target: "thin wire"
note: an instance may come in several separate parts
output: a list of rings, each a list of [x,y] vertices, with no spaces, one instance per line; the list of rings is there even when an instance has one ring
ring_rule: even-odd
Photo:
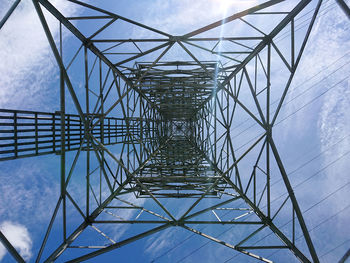
[[[309,81],[310,80],[314,77],[321,73],[322,71],[326,69],[330,66],[337,62],[338,60],[342,59],[342,58],[347,56],[349,52],[340,58],[336,60],[324,69],[320,71],[316,74],[314,75],[310,78],[305,81],[304,82],[304,83]],[[321,16],[320,14],[317,18],[317,20],[324,15],[323,13]],[[250,118],[247,118],[244,122],[248,120],[250,120]],[[272,104],[276,103],[278,101],[274,101]],[[290,33],[290,30],[286,32],[286,33]],[[297,88],[301,86],[303,85],[299,85]],[[294,20],[296,21],[299,19]],[[311,9],[310,13],[312,11]],[[306,26],[305,24],[304,28]],[[275,42],[278,43],[278,41]],[[257,114],[254,115],[257,116]]]
[[[329,194],[323,198],[318,202],[314,204],[307,209],[302,212],[302,213],[306,213],[315,207],[329,198],[347,186],[350,185],[350,182],[347,183]],[[266,235],[252,244],[253,245],[254,245],[260,242],[266,238],[267,237],[273,234],[274,233],[271,233]],[[281,229],[293,221],[294,220],[290,220],[288,221],[279,227],[279,229]],[[224,261],[225,263],[238,256],[239,254],[232,257],[225,261]],[[310,232],[309,230],[308,232]]]
[[[309,24],[304,22],[306,22],[310,21],[312,18],[312,16],[309,17],[298,24],[294,31],[296,32],[297,31],[307,26]],[[337,4],[333,2],[327,6],[326,6],[319,12],[318,19],[326,14],[329,9],[333,6]],[[290,36],[291,30],[289,30],[284,33],[280,35],[276,38],[279,41],[281,41],[287,37]],[[311,9],[307,14],[313,12],[314,12],[315,9]],[[299,17],[299,19],[300,19],[306,15],[305,13],[303,16]],[[298,19],[294,20],[297,21]]]
[[[304,90],[300,93],[295,96],[294,97],[283,104],[282,107],[286,107],[285,106],[293,101],[303,95],[308,91],[315,87],[319,87],[316,84],[321,83],[337,72],[345,66],[349,65],[350,61],[347,61],[346,63],[338,67],[333,71],[323,78],[314,84]],[[349,52],[344,55],[314,75],[306,80],[303,84],[304,84],[323,72],[340,60],[345,57],[347,57],[350,53],[350,52]],[[229,131],[232,131],[243,125],[243,124],[248,121],[253,119],[249,118],[248,118],[236,126],[232,129]],[[236,136],[240,135],[248,129],[256,125],[255,121],[253,124],[244,130],[239,133],[234,136]],[[270,104],[273,105],[280,101],[278,99],[274,101]],[[300,85],[296,87],[295,86],[294,90],[300,87],[304,85]],[[258,117],[258,112],[254,116]],[[286,94],[290,93],[290,89]]]
[[[308,231],[309,233],[313,231],[321,226],[325,223],[329,221],[330,220],[334,219],[335,217],[339,215],[350,207],[350,204],[347,205],[347,206],[338,211],[334,214],[325,219],[312,228]],[[279,249],[266,257],[269,258],[279,252],[281,251]],[[296,240],[298,240],[304,236],[302,235],[301,235],[297,237]]]
[[[348,138],[350,135],[350,133],[342,138],[334,144],[325,150],[320,152],[320,153],[316,155],[304,163],[300,165],[300,166],[288,173],[289,176],[296,172],[302,168],[306,166],[314,161],[336,145]],[[336,160],[327,165],[323,168],[320,170],[323,170],[331,165],[336,161],[338,161],[338,159],[336,159]],[[278,180],[272,183],[271,186],[272,186],[278,183],[284,179],[278,179]],[[346,153],[347,155],[350,151]]]
[[[331,7],[337,3],[332,3],[326,7],[325,4],[330,1],[328,0],[323,3],[323,4],[316,19],[317,21],[327,13],[326,11]],[[288,29],[288,30],[275,38],[277,43],[281,41],[285,38],[289,36],[290,36],[291,30],[292,29]],[[311,20],[312,18],[312,16],[309,17],[300,23],[295,27],[295,32],[307,26],[308,24],[306,23],[304,22]],[[295,21],[296,22],[310,13],[314,12],[315,10],[315,8],[312,9],[306,13],[296,18]],[[234,59],[238,59],[243,56],[242,55],[242,54],[235,56]],[[257,44],[252,47],[252,48],[256,48]],[[248,49],[246,49],[246,51],[251,51]],[[302,25],[304,23],[306,24]]]
[[[298,184],[294,187],[292,188],[294,189],[300,186],[314,177],[321,172],[325,170],[343,158],[348,154],[350,153],[350,149],[349,151],[345,153],[319,170],[307,178],[303,181]],[[340,140],[317,155],[316,156],[319,156],[326,152],[333,147],[344,140],[344,139],[348,137],[350,135],[347,135]],[[310,163],[316,159],[317,158],[313,157],[308,161],[300,166],[294,170],[293,170],[291,174],[295,173],[296,172],[303,167],[309,163]],[[271,201],[271,203],[272,203],[278,200],[283,197],[286,193],[283,194]],[[211,242],[209,241],[194,251],[189,255],[191,255],[207,244]],[[233,226],[226,231],[223,232],[218,235],[218,237],[220,236],[229,230],[233,228]],[[281,181],[281,179],[271,184],[273,185]],[[206,227],[202,229],[202,230],[206,228]],[[181,260],[184,259],[183,257]],[[225,213],[224,217],[226,215]]]
[[[309,101],[305,104],[300,107],[275,124],[275,126],[279,125],[279,124],[298,112],[318,99],[329,91],[334,88],[339,84],[344,81],[348,79],[347,78],[346,76],[345,78],[335,84],[320,94],[314,97]],[[348,62],[341,66],[336,69],[336,70],[329,74],[321,80],[308,88],[281,106],[283,107],[285,106],[296,99],[308,91],[313,87],[316,87],[318,83],[320,83],[327,79],[330,75],[335,73],[336,72],[341,68],[349,64],[350,64],[350,60]],[[242,148],[262,135],[261,133],[253,138],[241,145],[236,148],[236,152]],[[237,137],[249,130],[253,127],[257,125],[255,121],[253,124],[234,136],[232,137]],[[218,148],[222,147],[225,144],[223,143],[219,145],[216,147]],[[276,101],[272,103],[273,105]],[[249,120],[250,118],[246,119]],[[240,125],[243,124],[242,122]]]
[[[327,255],[336,249],[340,247],[346,243],[350,241],[350,239],[348,239],[346,240],[340,244],[328,251],[320,256],[321,258]]]
[[[321,93],[314,97],[309,101],[288,115],[275,124],[274,126],[278,125],[303,109],[307,106],[311,104],[324,95],[331,90],[336,87],[344,81],[348,79],[348,76],[347,76],[338,82]],[[236,148],[236,152],[241,149],[248,144],[256,139],[263,134],[260,134],[241,145]],[[253,127],[257,125],[254,122],[253,124],[234,136],[232,137],[237,137],[249,130]],[[289,103],[293,100],[302,95],[303,94],[299,94],[299,95],[295,97],[291,100],[285,103],[284,105],[288,104]],[[216,147],[221,148],[224,144],[224,143]],[[350,61],[345,64],[346,65],[350,64]],[[318,85],[317,84],[317,83],[313,85],[314,86]],[[320,82],[324,80],[325,78],[324,79],[320,81]]]
[[[316,172],[308,178],[303,181],[293,188],[294,189],[300,186],[310,179],[318,174],[335,163],[343,158],[348,154],[350,153],[350,151],[347,152],[347,153],[341,156],[334,161],[324,167],[323,168]],[[178,261],[176,262],[179,262],[190,256],[196,252],[203,247],[212,242],[210,241],[208,241],[196,249],[194,250],[189,254],[188,254],[184,257],[183,257]],[[195,235],[196,234],[193,234],[189,236],[184,240],[182,242],[177,244],[176,247],[177,247],[185,242],[184,241]],[[225,233],[229,230],[231,230],[234,226],[220,233],[217,237],[219,237]],[[155,260],[167,254],[169,252],[165,252],[167,253],[164,253],[160,256],[152,260],[151,262],[155,262]],[[282,194],[282,195],[271,201],[271,203],[279,199],[286,194]],[[299,169],[300,169],[305,166],[303,165],[299,167]],[[298,169],[297,167],[293,172],[296,172]],[[201,231],[205,229],[207,227],[204,227]],[[169,249],[169,251],[172,251],[174,249]],[[332,147],[331,145],[330,149]]]
[[[295,114],[307,106],[314,102],[322,96],[324,95],[331,90],[349,78],[347,75],[346,77],[342,79],[338,82],[332,86],[316,96],[305,104],[300,107],[296,110],[282,119],[278,122],[277,121],[276,125]]]
[[[302,185],[309,180],[314,177],[321,172],[325,170],[331,166],[338,161],[339,161],[344,158],[344,157],[350,153],[350,149],[349,151],[342,155],[313,174],[307,178],[303,181],[298,184],[294,187],[292,188],[294,189]],[[272,203],[278,200],[287,194],[286,193],[282,194],[270,202]],[[272,233],[269,234],[261,238],[254,243],[254,245],[261,241],[272,234]],[[284,227],[284,226],[292,221],[291,219],[290,221],[289,221],[281,226],[280,228]],[[312,207],[312,208],[318,204],[319,203],[325,201],[323,200],[319,201],[321,202],[315,203]],[[346,185],[350,184],[350,182],[346,183],[348,184],[342,186],[341,188],[345,187]],[[308,209],[303,212],[303,213],[308,211],[311,209]]]

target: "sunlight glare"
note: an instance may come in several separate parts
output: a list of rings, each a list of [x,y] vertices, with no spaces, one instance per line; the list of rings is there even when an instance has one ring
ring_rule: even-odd
[[[254,6],[257,1],[258,0],[219,0],[215,1],[218,3],[218,8],[222,14],[225,14],[229,8],[230,9],[232,7],[237,7],[234,9],[245,9]],[[242,7],[244,8],[239,8]]]

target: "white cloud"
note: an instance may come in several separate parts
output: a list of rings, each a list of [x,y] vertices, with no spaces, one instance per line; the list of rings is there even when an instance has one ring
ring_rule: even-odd
[[[217,0],[211,1],[191,1],[191,5],[187,0],[173,1],[166,1],[158,0],[148,4],[148,9],[144,12],[145,16],[141,18],[143,23],[147,25],[171,34],[184,34],[190,31],[207,25],[225,17],[254,6],[263,1],[254,0],[244,1]],[[136,36],[140,37],[140,32],[138,31],[133,32]]]
[[[324,96],[322,102],[318,116],[317,124],[321,150],[324,151],[344,137],[348,137],[338,146],[334,147],[323,156],[323,161],[324,165],[329,163],[346,152],[350,147],[349,131],[350,123],[350,117],[349,112],[350,102],[349,81],[344,81],[338,84],[329,92]],[[313,65],[321,65],[328,64],[338,58],[344,56],[344,52],[350,50],[350,39],[348,33],[348,29],[349,21],[340,8],[336,6],[321,18],[318,24],[318,39],[313,45],[317,46],[318,54],[324,54],[324,56],[317,56],[314,54],[309,58],[313,60]],[[328,169],[326,178],[324,184],[326,191],[329,191],[337,186],[348,182],[348,178],[347,173],[349,166],[345,160],[336,163],[332,169]],[[336,74],[323,83],[325,87],[330,87],[342,79],[350,74],[350,68],[348,64]],[[337,201],[334,205],[333,209],[338,210],[343,207],[344,203]],[[349,60],[345,57],[337,66],[345,64],[343,63]]]
[[[165,248],[170,248],[175,242],[175,237],[180,237],[175,233],[178,232],[178,228],[171,227],[173,228],[166,229],[156,235],[153,236],[148,239],[146,245],[145,252],[152,256],[153,257],[160,254],[161,251],[164,251]]]
[[[31,258],[32,254],[32,241],[29,233],[26,227],[20,224],[9,221],[5,221],[0,224],[0,229],[4,235],[5,235],[8,240],[17,250],[24,260],[28,260]],[[7,252],[6,248],[0,243],[0,262],[6,254]]]
[[[58,89],[53,90],[49,88],[49,83],[53,81],[55,75],[58,76],[57,71],[56,62],[51,54],[51,50],[31,0],[23,0],[3,27],[0,32],[0,71],[1,75],[0,82],[0,107],[3,108],[27,108],[40,107],[41,110],[49,110],[50,103],[42,103],[48,99],[54,99],[53,92],[58,92]],[[57,8],[69,16],[76,13],[77,9],[61,0],[52,1],[59,7]],[[58,36],[58,23],[52,16],[48,16],[48,22],[54,36]]]
[[[319,115],[318,124],[322,150],[327,148],[340,139],[348,135],[348,128],[350,125],[350,118],[348,111],[350,104],[349,81],[344,81],[339,85],[323,99],[323,103]],[[348,35],[348,20],[345,15],[342,14],[340,8],[337,8],[330,11],[324,18],[320,20],[318,27],[320,36],[318,42],[315,43],[322,53],[327,55],[319,58],[326,63],[344,55],[344,51],[350,50],[350,39]],[[349,149],[350,142],[348,138],[343,144],[341,148],[336,148],[334,152],[325,157],[326,159],[332,156],[337,156],[341,153],[343,153],[345,149]],[[346,66],[344,70],[341,71],[333,82],[338,81],[350,73],[350,67]],[[327,85],[331,85],[330,80],[325,83]],[[311,59],[317,59],[315,55]],[[319,65],[323,63],[315,63]]]
[[[350,107],[350,97],[349,82],[345,81],[324,100],[321,110],[318,123],[320,128],[321,149],[324,150],[328,148],[345,137],[347,138],[341,142],[341,146],[339,147],[332,148],[332,151],[327,152],[327,154],[324,158],[325,163],[329,163],[336,156],[338,157],[342,155],[350,149],[349,126],[350,128],[350,116],[347,111]],[[346,172],[348,165],[345,161],[341,163],[338,163],[336,167],[330,171],[329,176],[333,183],[344,183],[348,181],[348,177]],[[337,174],[336,178],[333,174]]]
[[[44,160],[49,164],[44,164],[38,159],[34,161],[37,164],[33,164],[33,159],[20,163],[16,162],[15,165],[9,164],[0,171],[0,176],[3,182],[0,186],[0,203],[2,204],[0,208],[0,220],[14,220],[22,222],[25,220],[27,225],[38,227],[38,223],[46,223],[57,200],[59,192],[58,180],[56,182],[58,171],[52,170],[52,165],[56,165],[46,159]]]

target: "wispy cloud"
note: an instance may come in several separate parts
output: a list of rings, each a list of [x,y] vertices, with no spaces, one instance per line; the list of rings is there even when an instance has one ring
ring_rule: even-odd
[[[28,260],[31,258],[32,254],[32,241],[29,233],[26,227],[25,226],[14,222],[9,221],[5,221],[0,224],[0,229],[2,232],[13,246],[17,249],[19,253],[23,258],[24,260]],[[0,261],[3,259],[7,252],[6,248],[0,243]]]
[[[348,110],[350,107],[350,100],[349,81],[347,80],[337,85],[335,89],[324,97],[318,119],[319,135],[321,143],[321,150],[327,149],[330,146],[341,139],[349,135],[350,117]],[[319,25],[320,36],[319,41],[315,43],[322,53],[327,54],[328,55],[322,57],[322,60],[327,62],[343,56],[345,51],[350,50],[350,38],[348,34],[348,18],[343,14],[338,6],[336,9],[332,10],[325,15],[325,18],[320,20]],[[340,147],[335,148],[324,157],[324,162],[327,163],[336,156],[343,154],[346,150],[350,149],[350,140],[348,136],[342,143]],[[345,182],[347,171],[345,163],[337,166],[337,181],[341,181]],[[331,80],[325,83],[327,85],[333,85],[331,81],[335,82],[350,74],[350,67],[346,66],[337,76],[337,80]],[[334,169],[331,173],[334,174]]]
[[[178,239],[180,235],[177,235],[178,229],[179,228],[171,228],[169,229],[163,230],[163,231],[156,235],[151,236],[147,241],[145,247],[145,252],[151,256],[151,257],[155,257],[155,256],[160,254],[164,249],[172,247],[176,242],[174,238],[176,235]]]
[[[52,167],[42,164],[39,160],[35,160],[37,165],[32,164],[30,159],[29,160],[20,164],[16,162],[14,165],[9,164],[1,170],[0,175],[2,181],[7,183],[0,184],[0,199],[1,205],[0,210],[1,220],[23,220],[30,225],[36,225],[40,222],[46,222],[50,216],[51,209],[53,208],[59,193],[59,187],[55,179],[55,175],[59,172],[52,171]],[[51,165],[55,164],[48,161]],[[48,208],[50,212],[48,214]]]
[[[47,40],[31,0],[23,0],[19,5],[0,32],[0,71],[1,75],[0,82],[0,108],[19,108],[31,109],[40,107],[41,110],[51,110],[53,103],[42,103],[45,101],[52,100],[57,96],[52,96],[59,90],[50,88],[49,84],[58,77],[56,63],[53,57]],[[60,0],[52,1],[64,13],[71,15],[77,12],[76,8],[64,1]],[[54,36],[58,36],[58,22],[51,16],[47,16],[48,22]]]
[[[127,231],[130,227],[132,225],[124,224],[120,224],[110,228],[113,238],[116,241],[120,241],[120,239],[124,239],[123,236]],[[140,211],[141,210],[135,209],[120,209],[115,211],[115,212],[118,216],[119,217],[125,220],[133,220],[137,216]],[[145,204],[146,200],[145,198],[141,198],[137,199],[133,193],[120,197],[121,199],[133,204],[133,205],[142,207]],[[123,205],[127,206],[129,205],[127,205],[123,203]]]

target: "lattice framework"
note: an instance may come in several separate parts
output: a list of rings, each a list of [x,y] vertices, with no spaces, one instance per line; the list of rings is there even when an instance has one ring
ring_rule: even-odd
[[[322,1],[301,0],[285,7],[282,0],[272,0],[180,36],[175,36],[86,3],[75,0],[69,0],[87,11],[85,16],[67,17],[48,0],[33,0],[34,5],[60,69],[60,111],[55,113],[29,112],[13,110],[1,110],[1,121],[4,127],[0,154],[2,160],[52,153],[59,154],[61,159],[61,193],[36,260],[50,262],[64,256],[66,250],[81,248],[83,252],[67,253],[71,262],[79,262],[115,249],[170,227],[181,227],[257,260],[272,262],[260,254],[267,250],[286,249],[301,262],[319,261],[280,155],[272,132],[303,52]],[[194,225],[234,226],[245,231],[227,242],[194,228]],[[108,234],[112,226],[119,224],[146,225],[140,233],[127,236],[116,243]],[[275,206],[270,198],[274,195],[271,180],[272,175],[281,177],[288,195],[282,203]],[[243,145],[234,131],[243,118],[249,118],[255,127]],[[62,225],[62,239],[54,251],[45,251],[54,224]],[[294,20],[312,7],[313,16],[306,31],[296,31]],[[75,37],[76,53],[66,55],[62,35],[68,31]],[[47,22],[47,16],[53,16],[59,21],[60,37],[56,44]],[[90,228],[107,240],[108,244],[78,237]],[[72,80],[77,71],[81,72],[85,87],[84,97],[75,87]],[[75,196],[71,185],[74,180],[84,181],[85,197]],[[278,228],[280,214],[293,220],[293,229],[286,231]],[[253,242],[266,232],[274,233],[275,239],[258,246]],[[134,219],[125,219],[117,214],[125,208],[140,211]],[[165,205],[161,198],[166,198],[188,207],[183,212]],[[124,198],[131,193],[139,199],[148,198],[143,207]],[[67,113],[65,94],[68,90],[75,113]],[[84,177],[75,168],[77,162],[84,158],[86,166]],[[295,232],[302,232],[305,246],[295,244]],[[127,29],[135,29],[144,38],[129,38]],[[67,215],[73,209],[81,218],[78,223]],[[288,28],[291,37],[278,42]],[[72,161],[66,158],[68,151],[74,151]],[[230,219],[224,219],[226,210],[232,211]],[[236,33],[233,29],[236,25],[244,29]],[[85,248],[91,248],[94,252],[84,253]],[[260,25],[259,21],[266,21],[266,25]],[[49,11],[45,17],[43,10]]]

